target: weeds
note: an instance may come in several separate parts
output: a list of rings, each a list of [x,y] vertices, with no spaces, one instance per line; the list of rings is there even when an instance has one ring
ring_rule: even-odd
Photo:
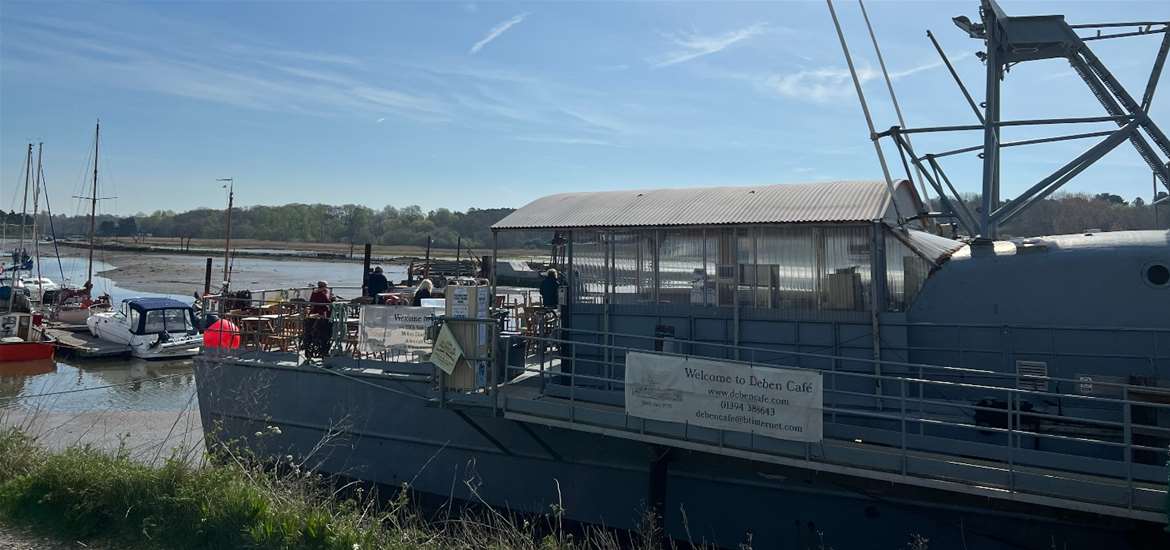
[[[431,548],[456,549],[482,548],[532,550],[618,549],[649,550],[658,549],[658,528],[649,520],[646,534],[623,535],[593,526],[569,532],[562,525],[563,508],[556,504],[543,516],[521,518],[479,505],[442,521],[428,521],[411,501],[409,487],[404,485],[393,499],[380,499],[376,490],[354,485],[336,488],[335,481],[304,469],[289,457],[276,466],[256,463],[231,454],[219,464],[199,464],[172,458],[155,467],[135,461],[124,451],[107,452],[84,446],[57,452],[44,451],[20,429],[10,428],[0,434],[0,518],[77,540],[104,539],[125,545],[182,550],[199,548],[306,549],[338,550]]]

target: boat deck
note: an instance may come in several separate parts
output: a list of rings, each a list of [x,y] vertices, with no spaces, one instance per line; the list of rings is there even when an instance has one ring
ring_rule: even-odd
[[[46,333],[55,339],[58,350],[79,358],[97,358],[127,356],[132,352],[129,346],[104,341],[93,336],[87,331],[77,331],[66,328],[47,328]]]

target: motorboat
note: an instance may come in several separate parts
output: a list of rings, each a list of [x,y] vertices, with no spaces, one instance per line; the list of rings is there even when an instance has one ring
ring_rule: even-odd
[[[190,357],[200,353],[201,339],[195,320],[194,310],[191,306],[170,298],[139,297],[123,300],[116,311],[91,313],[86,322],[91,334],[105,341],[129,346],[133,355],[145,359],[164,359]]]
[[[10,362],[20,362],[42,360],[51,360],[54,356],[54,340],[45,333],[38,317],[28,313],[20,312],[9,312],[0,316],[0,364],[6,364]]]
[[[23,288],[25,292],[33,302],[42,302],[45,294],[54,291],[59,290],[60,286],[47,277],[34,277],[22,276],[17,279],[16,284],[16,288]],[[5,276],[0,279],[0,286],[12,286],[12,277]]]

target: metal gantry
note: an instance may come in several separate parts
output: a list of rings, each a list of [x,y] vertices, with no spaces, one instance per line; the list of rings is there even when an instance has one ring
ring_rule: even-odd
[[[1037,202],[1049,196],[1123,142],[1130,141],[1161,183],[1170,190],[1170,140],[1148,114],[1170,46],[1170,21],[1148,21],[1117,23],[1097,23],[1069,25],[1062,15],[1009,17],[993,0],[982,0],[980,24],[962,16],[954,18],[954,23],[971,37],[985,42],[986,50],[977,54],[986,64],[986,87],[982,113],[954,70],[931,32],[928,36],[976,115],[979,124],[921,128],[892,127],[887,131],[875,134],[875,138],[890,138],[898,148],[909,178],[910,163],[938,195],[945,214],[953,218],[973,236],[985,241],[997,238],[999,228]],[[1001,82],[1011,67],[1020,62],[1064,57],[1105,109],[1107,116],[1002,121],[1000,117]],[[1001,200],[1000,171],[1001,148],[1097,137],[1103,139],[1011,200]],[[1162,33],[1162,40],[1140,102],[1134,98],[1086,44],[1091,41]],[[941,157],[980,150],[983,163],[981,204],[978,213],[969,210],[938,162]],[[983,132],[983,144],[939,153],[916,154],[907,138],[910,134],[977,130]],[[1000,130],[1006,127],[1093,123],[1116,123],[1117,130],[1089,132],[1010,142],[1001,141]],[[1103,34],[1103,30],[1131,27],[1136,31]],[[1079,36],[1076,31],[1090,29],[1097,32],[1090,36]]]

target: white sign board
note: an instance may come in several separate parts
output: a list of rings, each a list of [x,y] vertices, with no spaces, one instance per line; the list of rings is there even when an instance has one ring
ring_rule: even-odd
[[[630,351],[626,356],[625,379],[626,412],[632,416],[655,420],[677,422],[717,429],[747,432],[779,439],[812,442],[821,442],[823,430],[823,390],[821,373],[813,371],[762,367],[690,357],[680,357]]]
[[[468,318],[470,313],[469,296],[469,291],[468,287],[462,286],[447,287],[453,288],[450,299],[451,301],[451,312],[450,317],[460,319]]]
[[[387,353],[407,356],[408,360],[430,351],[431,346],[426,342],[426,329],[441,311],[431,307],[381,306],[366,305],[360,309],[359,349],[364,354],[380,355]]]
[[[463,355],[463,349],[450,330],[450,325],[444,324],[441,329],[432,349],[431,361],[448,375],[452,374],[456,366]]]

